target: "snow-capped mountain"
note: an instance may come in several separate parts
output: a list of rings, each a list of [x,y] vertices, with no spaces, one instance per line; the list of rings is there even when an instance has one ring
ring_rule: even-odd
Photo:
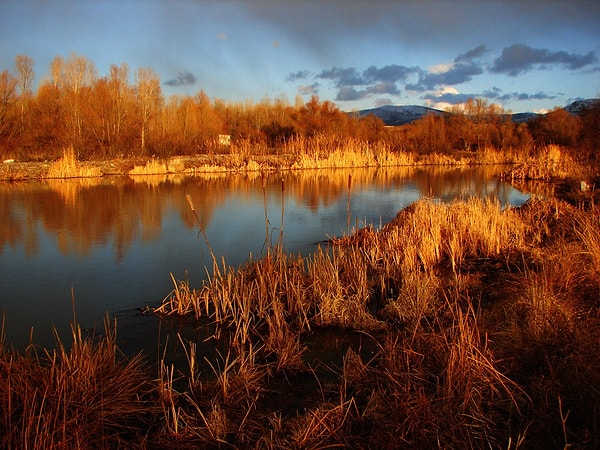
[[[600,99],[586,99],[582,100],[578,100],[563,108],[568,112],[574,115],[580,115],[583,110],[594,106],[599,103],[600,103]]]
[[[429,114],[442,115],[449,115],[451,113],[428,107],[415,105],[387,105],[381,107],[361,110],[351,114],[358,114],[361,118],[370,115],[374,115],[379,118],[388,126],[400,126],[421,119]],[[574,102],[563,108],[568,112],[574,115],[580,114],[583,110],[600,102],[600,99],[587,99]],[[521,113],[515,113],[510,115],[511,120],[516,123],[527,122],[540,116],[542,114],[531,112],[523,112]]]
[[[412,105],[397,106],[393,105],[386,105],[381,107],[371,109],[367,109],[358,111],[359,116],[362,117],[370,115],[374,115],[382,120],[387,126],[398,126],[410,123],[420,119],[429,114],[442,115],[447,113],[436,109],[422,106]]]

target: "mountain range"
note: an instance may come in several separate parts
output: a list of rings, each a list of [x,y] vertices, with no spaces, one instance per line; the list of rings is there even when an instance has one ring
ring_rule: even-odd
[[[428,107],[415,105],[386,105],[376,108],[360,110],[353,113],[363,117],[370,115],[374,115],[382,120],[386,126],[397,126],[404,125],[423,118],[428,114],[441,115],[448,115],[452,113]],[[574,115],[579,115],[584,109],[594,105],[600,101],[600,99],[587,99],[576,101],[563,108],[568,112]],[[544,114],[531,112],[511,113],[510,116],[511,120],[516,123],[527,122]]]

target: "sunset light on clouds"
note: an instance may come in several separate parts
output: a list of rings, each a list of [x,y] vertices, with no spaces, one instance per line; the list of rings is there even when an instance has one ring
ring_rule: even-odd
[[[49,71],[50,61],[57,56],[82,55],[94,62],[99,76],[106,76],[111,64],[127,63],[131,68],[150,67],[160,76],[164,95],[192,95],[203,89],[209,97],[238,101],[284,96],[292,103],[295,97],[317,95],[346,111],[390,104],[411,104],[444,107],[463,102],[470,97],[482,97],[515,112],[547,110],[580,99],[600,96],[600,2],[594,1],[381,1],[335,0],[331,1],[219,0],[126,0],[122,1],[28,0],[5,0],[0,3],[0,70],[14,70],[15,55],[23,54],[33,58],[37,84]]]

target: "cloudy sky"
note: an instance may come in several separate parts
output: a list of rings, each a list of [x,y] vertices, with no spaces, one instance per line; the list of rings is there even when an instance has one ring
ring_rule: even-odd
[[[21,53],[33,58],[37,81],[49,72],[49,62],[56,56],[82,55],[94,62],[100,76],[107,75],[111,64],[128,63],[132,74],[139,67],[151,67],[160,77],[164,95],[193,95],[201,89],[212,98],[239,101],[284,97],[292,103],[298,94],[307,99],[314,94],[346,111],[392,104],[443,107],[465,101],[469,97],[479,96],[515,112],[548,110],[582,98],[600,97],[600,1],[594,0],[478,0],[435,1],[347,0],[1,0],[0,5],[0,70],[14,70],[14,57]]]

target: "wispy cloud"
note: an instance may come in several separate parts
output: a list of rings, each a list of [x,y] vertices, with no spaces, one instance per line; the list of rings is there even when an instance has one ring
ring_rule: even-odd
[[[318,95],[318,89],[319,85],[318,83],[314,83],[310,85],[299,85],[297,89],[298,89],[298,94],[302,95],[303,96],[307,96]]]
[[[491,72],[496,73],[502,73],[512,76],[516,76],[520,74],[531,70],[535,68],[546,69],[556,65],[561,65],[571,70],[579,69],[591,65],[597,61],[595,54],[591,51],[584,55],[562,51],[553,52],[547,49],[537,49],[524,44],[515,44],[508,47],[504,48],[501,55],[493,61],[491,68]]]
[[[195,76],[189,72],[185,71],[183,72],[179,72],[176,78],[165,81],[164,84],[168,86],[174,87],[178,87],[191,85],[195,84],[197,80]]]

